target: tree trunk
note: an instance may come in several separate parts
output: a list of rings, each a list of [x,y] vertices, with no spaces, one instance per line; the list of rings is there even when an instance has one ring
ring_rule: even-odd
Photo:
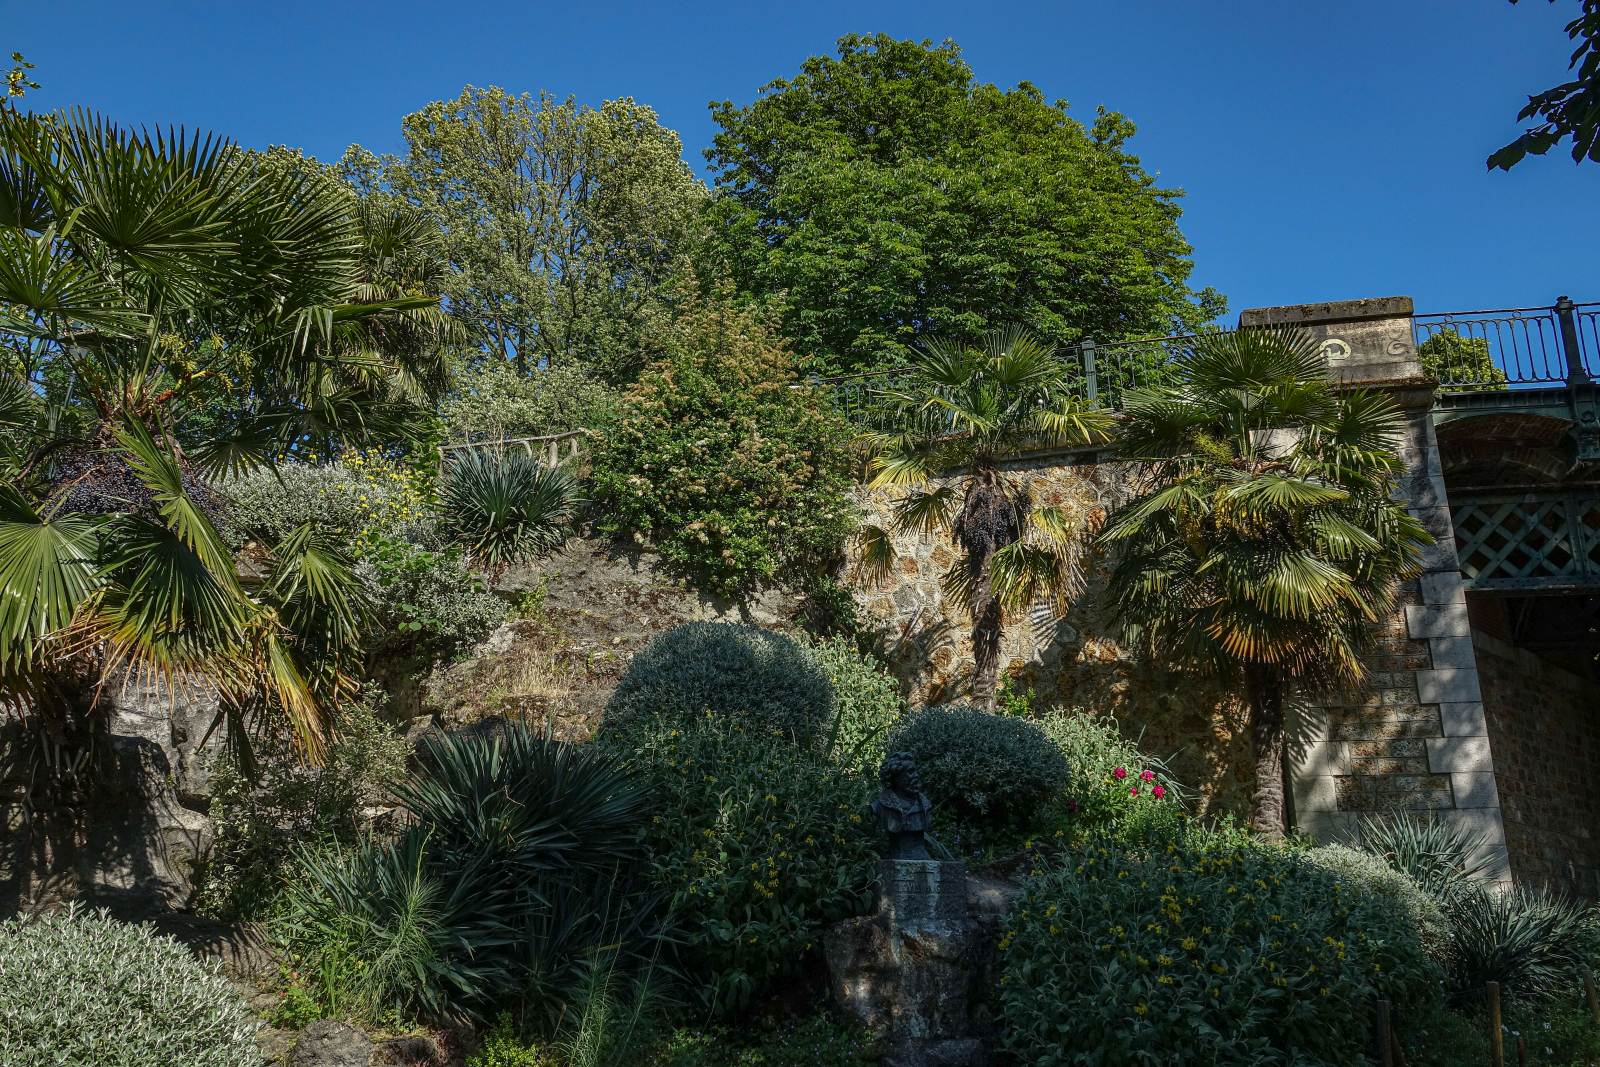
[[[974,662],[972,689],[972,699],[975,706],[990,712],[996,709],[997,680],[1002,629],[1002,615],[1000,603],[992,594],[992,579],[988,559],[983,559],[974,590],[972,642]]]
[[[1269,839],[1281,839],[1285,833],[1285,752],[1286,740],[1283,681],[1271,667],[1247,667],[1245,680],[1255,769],[1255,776],[1251,818],[1251,827]]]

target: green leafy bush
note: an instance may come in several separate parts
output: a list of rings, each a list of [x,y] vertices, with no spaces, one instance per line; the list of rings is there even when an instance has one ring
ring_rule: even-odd
[[[816,1014],[782,1027],[754,1032],[731,1032],[719,1029],[674,1031],[650,1059],[650,1067],[863,1067],[875,1061],[867,1035],[857,1028],[844,1025],[823,1014]]]
[[[429,664],[449,661],[487,638],[506,616],[506,605],[486,589],[481,579],[470,571],[460,548],[432,550],[379,535],[372,540],[355,571],[372,593],[378,627],[367,643],[368,656],[378,659]]]
[[[612,419],[618,405],[619,393],[579,364],[538,369],[525,376],[507,361],[490,359],[481,366],[456,374],[452,390],[439,407],[446,437],[456,441],[477,441],[551,435],[577,429],[600,429]]]
[[[721,623],[688,623],[658,636],[634,657],[607,703],[604,724],[609,729],[649,720],[686,724],[698,721],[707,709],[747,723],[758,730],[774,729],[804,745],[817,741],[827,726],[834,696],[827,673],[801,646],[787,636],[749,625]]]
[[[195,960],[184,947],[145,928],[115,921],[105,914],[68,910],[34,919],[0,921],[0,1053],[8,1067],[56,1067],[73,1064],[131,1067],[237,1067],[260,1058],[253,1038],[257,1025],[240,996],[216,970]]]
[[[621,415],[605,435],[592,460],[596,495],[605,509],[598,522],[600,529],[651,541],[666,561],[706,591],[729,597],[800,576],[836,554],[853,524],[853,510],[848,498],[851,465],[842,424],[818,391],[799,386],[790,355],[763,316],[722,294],[705,301],[691,301],[680,314],[663,357],[649,366],[625,395]]]
[[[833,691],[831,718],[827,731],[830,755],[842,765],[869,775],[875,774],[885,755],[889,731],[906,709],[898,681],[876,661],[858,651],[856,643],[844,636],[817,638],[802,634],[799,639],[811,658],[827,676]]]
[[[1404,913],[1292,851],[1237,834],[1194,831],[1164,849],[1133,850],[1090,844],[1069,851],[1030,878],[1003,927],[1000,1004],[1005,1046],[1022,1064],[1192,1062],[1195,1049],[1206,1049],[1219,1063],[1345,1065],[1363,1060],[1373,997],[1387,997],[1403,1015],[1423,1008],[1436,999],[1440,975]]]
[[[1397,914],[1402,915],[1416,932],[1420,943],[1432,959],[1444,966],[1450,959],[1450,927],[1446,915],[1436,900],[1407,876],[1389,867],[1381,860],[1365,852],[1335,844],[1316,847],[1304,852],[1305,860],[1339,879],[1342,884],[1356,887],[1362,894],[1383,902]]]
[[[1184,790],[1162,761],[1139,751],[1136,744],[1123,736],[1112,718],[1075,710],[1050,712],[1038,720],[1038,725],[1060,750],[1068,765],[1067,788],[1062,805],[1065,825],[1072,827],[1076,833],[1108,836],[1131,845],[1170,838],[1182,828]]]
[[[374,839],[303,855],[301,875],[289,887],[279,930],[292,955],[299,982],[330,1012],[380,1020],[489,1018],[504,1010],[526,1031],[554,1025],[596,967],[627,967],[655,953],[651,902],[632,888],[630,875],[645,809],[645,795],[606,754],[533,735],[525,726],[509,725],[499,732],[436,739],[422,746],[417,773],[394,791],[415,822],[393,843]]]
[[[962,704],[922,708],[899,720],[887,738],[888,751],[905,751],[915,756],[924,788],[937,807],[945,804],[964,817],[989,825],[1023,825],[1033,819],[1040,808],[1068,785],[1068,765],[1060,750],[1040,726],[1027,720],[992,714]]]
[[[255,775],[247,775],[237,759],[226,755],[211,772],[211,815],[216,836],[204,870],[200,902],[202,912],[229,921],[262,917],[284,885],[295,845],[355,841],[360,831],[363,809],[384,799],[390,787],[402,776],[409,749],[406,741],[377,718],[384,694],[370,685],[358,700],[338,708],[334,735],[319,766],[309,766],[290,738],[280,732],[263,734],[251,742]]]
[[[737,721],[708,716],[697,724],[658,723],[629,736],[631,766],[654,784],[653,814],[647,830],[651,883],[669,899],[681,940],[680,962],[702,1002],[719,1014],[740,1009],[773,980],[793,973],[818,950],[821,930],[831,922],[870,910],[874,902],[876,833],[863,822],[869,785],[783,739]]]

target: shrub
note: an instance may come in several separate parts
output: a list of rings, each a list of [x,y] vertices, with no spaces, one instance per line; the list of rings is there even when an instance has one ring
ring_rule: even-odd
[[[66,1064],[114,1064],[118,1067],[234,1067],[260,1058],[253,1038],[257,1025],[241,998],[215,968],[199,963],[178,943],[142,927],[117,922],[105,914],[68,910],[35,919],[0,921],[0,1044],[7,1067],[55,1067]]]
[[[816,390],[799,388],[791,357],[764,317],[722,294],[684,308],[666,345],[667,354],[649,366],[625,395],[621,416],[604,437],[592,460],[596,494],[606,509],[598,523],[600,529],[651,541],[668,563],[707,592],[730,597],[802,575],[837,553],[854,522],[848,495],[851,467],[843,425]]]
[[[368,686],[361,698],[338,709],[334,733],[320,767],[308,765],[287,735],[267,732],[251,741],[255,775],[247,775],[237,759],[227,755],[214,767],[210,781],[212,799],[210,813],[216,835],[205,869],[200,901],[201,911],[227,921],[260,917],[278,894],[290,869],[293,845],[355,841],[365,808],[380,801],[403,773],[409,749],[405,741],[376,717],[384,695],[376,686]]]
[[[355,570],[372,593],[379,628],[366,644],[369,656],[379,659],[433,663],[449,661],[487,638],[506,616],[506,605],[486,589],[482,581],[469,570],[461,550],[453,548],[435,551],[385,537],[375,537],[366,551],[366,557]]]
[[[906,709],[898,681],[876,661],[859,653],[856,643],[845,637],[816,638],[802,634],[799,639],[811,658],[827,676],[833,692],[830,722],[826,730],[830,756],[842,765],[869,776],[873,775],[885,756],[888,732]]]
[[[811,744],[826,727],[834,696],[826,671],[793,640],[781,634],[742,624],[688,623],[657,636],[633,658],[606,706],[604,723],[609,728],[649,719],[680,724],[696,722],[708,709],[750,724],[754,729],[774,729],[801,743]]]
[[[1031,820],[1041,806],[1067,786],[1068,766],[1060,751],[1041,727],[1027,720],[992,714],[968,706],[950,705],[920,709],[900,720],[888,735],[887,749],[911,753],[916,759],[923,785],[936,806],[947,805],[961,815],[989,825],[1021,825]]]
[[[498,735],[482,733],[436,740],[422,747],[417,774],[394,790],[415,822],[395,843],[366,839],[355,846],[303,854],[301,877],[291,885],[279,931],[295,958],[300,980],[329,1011],[381,1020],[487,1018],[505,1010],[526,1030],[549,1026],[571,1005],[594,966],[629,965],[654,953],[650,903],[631,889],[629,877],[645,805],[644,795],[605,753],[535,736],[523,726],[508,726]]]
[[[497,577],[512,563],[529,559],[560,544],[574,520],[582,503],[575,480],[563,469],[546,467],[532,455],[514,451],[500,456],[474,450],[459,458],[451,467],[440,492],[446,532],[467,548],[472,557]]]
[[[577,429],[596,429],[606,425],[614,414],[620,395],[582,366],[558,366],[523,375],[504,360],[488,360],[483,366],[458,374],[451,393],[441,404],[440,413],[446,434],[451,440],[474,441],[550,435]]]
[[[1037,722],[1061,752],[1067,763],[1066,822],[1078,832],[1108,836],[1128,844],[1167,839],[1182,829],[1184,790],[1161,760],[1142,753],[1136,744],[1123,736],[1112,718],[1075,710],[1050,712]]]
[[[1519,887],[1502,891],[1486,885],[1450,896],[1445,905],[1451,934],[1451,987],[1460,995],[1475,996],[1491,981],[1499,982],[1509,997],[1531,1000],[1546,1000],[1577,981],[1579,967],[1586,964],[1581,953],[1587,942],[1587,921],[1583,906],[1545,891]]]
[[[775,1029],[737,1034],[722,1030],[677,1030],[664,1042],[650,1062],[650,1067],[864,1067],[877,1059],[870,1056],[870,1041],[861,1030],[835,1021],[825,1014],[817,1014]]]
[[[1093,843],[1067,852],[1056,865],[1036,871],[1003,924],[1000,1003],[1006,1047],[1024,1064],[1192,1062],[1198,1048],[1216,1062],[1247,1064],[1343,1064],[1361,1062],[1370,1027],[1367,1022],[1373,997],[1388,997],[1401,1014],[1419,1010],[1435,999],[1439,976],[1405,915],[1289,849],[1260,843],[1236,833],[1195,832],[1163,849],[1125,851]]]
[[[1389,867],[1381,860],[1365,852],[1335,844],[1316,847],[1305,852],[1304,857],[1307,862],[1338,878],[1342,884],[1353,886],[1366,896],[1382,902],[1396,914],[1404,916],[1407,922],[1417,933],[1419,941],[1431,958],[1442,965],[1450,959],[1450,927],[1445,914],[1436,900],[1407,876]]]
[[[219,490],[230,506],[225,524],[236,545],[254,537],[276,543],[307,522],[325,532],[359,556],[370,541],[379,536],[406,542],[434,544],[437,524],[426,479],[418,473],[376,452],[350,450],[331,463],[289,462],[223,482]]]
[[[740,1009],[773,980],[794,973],[818,947],[821,931],[829,923],[870,910],[874,903],[875,835],[862,814],[871,787],[819,758],[739,722],[709,716],[695,724],[658,723],[630,737],[632,766],[654,783],[654,812],[647,831],[651,882],[669,899],[682,943],[680,961],[702,1002],[719,1014]]]

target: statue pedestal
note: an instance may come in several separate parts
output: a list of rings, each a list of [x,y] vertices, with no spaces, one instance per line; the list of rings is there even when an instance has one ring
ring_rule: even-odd
[[[996,923],[976,920],[968,904],[968,877],[962,863],[930,860],[884,860],[880,865],[881,894],[877,913],[837,924],[823,938],[834,997],[850,1014],[887,1042],[886,1067],[985,1067],[991,1061],[983,1038],[987,1020],[978,1017],[993,953]]]

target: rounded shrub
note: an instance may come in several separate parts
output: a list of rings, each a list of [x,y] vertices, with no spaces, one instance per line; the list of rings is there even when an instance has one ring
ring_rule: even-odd
[[[1036,721],[1065,757],[1068,767],[1068,787],[1063,806],[1067,824],[1081,837],[1085,833],[1111,837],[1128,844],[1168,839],[1182,829],[1184,790],[1162,761],[1141,752],[1134,742],[1123,736],[1114,718],[1073,710],[1052,712]]]
[[[774,730],[804,745],[818,740],[829,721],[835,695],[826,672],[801,646],[786,636],[749,625],[720,623],[685,623],[657,637],[634,657],[608,702],[605,713],[606,728],[649,720],[680,724],[694,723],[708,710],[764,730]]]
[[[257,1025],[240,996],[214,967],[200,963],[181,945],[146,928],[115,921],[106,914],[67,910],[33,920],[0,921],[0,1049],[7,1067],[57,1067],[64,1064],[115,1064],[119,1067],[234,1067],[260,1058],[253,1038]]]
[[[1206,1062],[1272,1065],[1363,1063],[1374,998],[1388,998],[1403,1018],[1436,1003],[1441,975],[1407,916],[1388,900],[1285,847],[1269,845],[1235,832],[1194,831],[1163,849],[1125,850],[1098,843],[1071,849],[1032,876],[1005,921],[1000,943],[1003,1043],[1019,1064],[1194,1063],[1196,1050],[1206,1049]]]
[[[1311,848],[1303,855],[1307,862],[1338,878],[1342,884],[1354,887],[1363,894],[1383,902],[1397,913],[1404,916],[1417,933],[1421,943],[1430,956],[1443,965],[1449,958],[1450,926],[1445,913],[1438,902],[1409,877],[1391,868],[1381,859],[1369,853],[1335,844]]]
[[[874,773],[886,754],[889,731],[904,712],[905,707],[898,681],[877,662],[859,652],[854,642],[843,636],[821,638],[802,635],[800,639],[810,656],[828,677],[833,693],[832,710],[826,732],[829,754],[839,764],[863,773]]]
[[[819,952],[821,932],[830,923],[871,910],[874,902],[877,833],[866,823],[865,808],[871,785],[817,756],[738,721],[709,716],[686,726],[658,723],[628,736],[631,770],[654,785],[654,813],[646,831],[650,883],[669,900],[680,943],[679,963],[705,1007],[720,1015],[741,1009],[774,980],[794,974]]]
[[[1028,720],[992,714],[962,704],[923,708],[901,719],[887,737],[888,750],[908,752],[915,757],[924,788],[937,806],[947,805],[960,815],[993,825],[1017,824],[1029,821],[1041,806],[1067,785],[1068,765],[1059,748],[1039,726]]]

